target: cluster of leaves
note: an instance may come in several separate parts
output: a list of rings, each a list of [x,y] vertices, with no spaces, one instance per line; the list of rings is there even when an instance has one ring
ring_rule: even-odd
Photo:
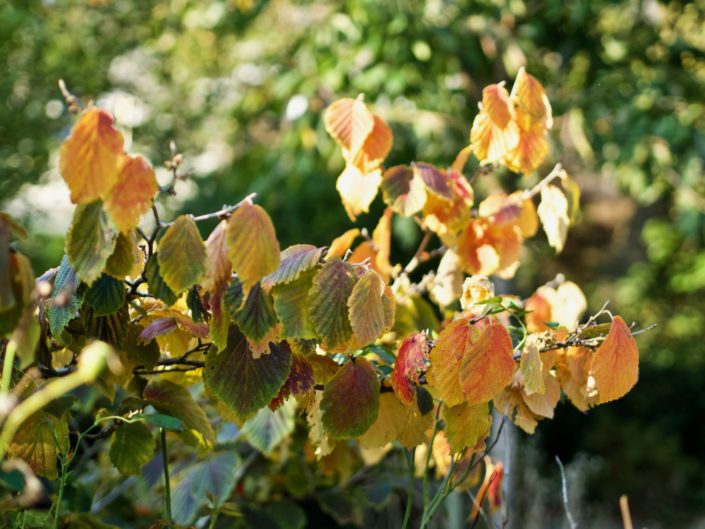
[[[272,451],[272,432],[284,418],[302,410],[308,424],[308,447],[317,459],[327,458],[349,440],[358,440],[361,450],[390,450],[394,443],[426,449],[424,473],[432,465],[446,473],[444,484],[424,512],[423,527],[450,489],[471,484],[467,479],[487,451],[493,409],[532,433],[538,420],[552,417],[562,390],[580,410],[619,398],[631,389],[638,377],[638,352],[629,328],[618,315],[606,324],[595,321],[606,311],[578,324],[587,304],[579,288],[570,282],[544,286],[525,302],[513,295],[496,296],[489,274],[509,279],[519,266],[522,243],[543,225],[550,244],[560,252],[579,201],[576,186],[558,166],[532,189],[489,195],[475,207],[475,193],[462,171],[471,152],[483,163],[478,178],[500,164],[528,175],[540,166],[548,151],[545,136],[551,125],[551,110],[540,82],[521,69],[510,96],[501,84],[487,87],[470,135],[470,143],[447,170],[422,162],[384,169],[383,163],[392,146],[391,129],[358,98],[338,100],[325,111],[325,126],[340,146],[347,165],[336,185],[350,218],[366,210],[381,187],[387,208],[371,236],[353,228],[322,248],[301,243],[281,250],[272,221],[252,196],[212,214],[162,221],[154,202],[159,192],[173,192],[173,183],[160,190],[151,167],[142,157],[125,154],[123,139],[108,112],[88,105],[62,146],[60,167],[76,208],[60,265],[35,281],[27,262],[10,244],[10,236],[25,233],[9,216],[0,217],[0,287],[5,357],[3,395],[13,395],[17,411],[36,394],[55,398],[53,378],[68,380],[76,373],[95,378],[109,400],[89,430],[109,423],[103,434],[111,438],[110,458],[120,473],[135,474],[152,459],[156,448],[153,428],[161,428],[163,454],[167,429],[204,453],[216,446],[216,429],[193,393],[201,381],[222,418],[238,425],[262,452]],[[71,462],[66,406],[28,416],[0,453],[25,460],[35,473],[53,478]],[[392,217],[413,217],[425,233],[413,260],[404,266],[393,262],[390,250]],[[495,505],[502,467],[488,461],[481,490]],[[110,346],[114,354],[99,357],[110,367],[99,375],[83,365],[93,365],[95,339]],[[437,270],[412,283],[411,276],[419,264],[442,254]],[[50,381],[14,374],[14,356],[18,351],[22,369],[32,365]],[[196,223],[213,218],[221,219],[204,243]],[[182,157],[177,154],[167,164],[176,182]],[[440,321],[426,298],[426,293],[439,304]],[[440,243],[435,250],[427,248],[436,235]]]

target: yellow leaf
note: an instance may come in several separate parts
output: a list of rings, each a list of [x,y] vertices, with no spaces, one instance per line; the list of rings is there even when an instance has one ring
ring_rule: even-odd
[[[629,328],[620,316],[616,316],[612,322],[609,333],[605,340],[596,351],[593,357],[590,371],[594,377],[598,393],[598,405],[607,402],[623,397],[636,383],[638,378],[638,367],[639,359],[638,348]]]
[[[372,343],[380,337],[393,324],[393,318],[389,318],[385,312],[385,308],[383,295],[385,288],[384,282],[376,272],[370,269],[365,272],[355,285],[347,302],[350,322],[357,343],[362,346]]]
[[[347,231],[332,241],[330,246],[326,254],[326,260],[329,260],[334,257],[343,257],[348,250],[352,245],[354,241],[360,234],[360,230],[358,228],[354,228]]]
[[[377,169],[366,174],[362,173],[359,168],[352,164],[348,164],[337,180],[336,187],[340,195],[347,214],[352,221],[355,221],[357,216],[361,213],[369,211],[369,207],[376,195],[382,179],[381,171]]]
[[[153,169],[143,157],[126,155],[121,158],[118,180],[116,184],[109,190],[104,200],[104,207],[115,225],[122,234],[127,233],[138,225],[142,216],[150,209],[153,198],[159,189]]]
[[[112,127],[113,119],[109,112],[93,107],[84,112],[61,147],[60,154],[60,170],[70,189],[72,202],[77,204],[91,202],[99,198],[109,191],[118,182],[119,163],[123,153],[123,135]]]
[[[552,125],[552,116],[551,107],[545,92],[544,88],[536,78],[526,72],[523,66],[518,73],[512,91],[511,98],[517,104],[521,111],[525,120],[529,120],[531,124],[540,124],[545,127],[550,129]],[[518,119],[520,126],[523,126],[522,120]],[[523,128],[530,128],[526,126]]]
[[[463,403],[452,407],[444,406],[442,415],[445,422],[445,434],[451,449],[452,453],[460,453],[466,448],[473,448],[478,442],[488,435],[491,422],[488,405],[484,403],[472,406],[466,403]]]
[[[262,207],[249,203],[245,203],[232,214],[228,222],[227,233],[228,257],[245,290],[249,290],[251,286],[265,276],[277,270],[280,262],[280,248],[271,219]]]
[[[157,255],[160,272],[165,283],[177,295],[196,284],[204,274],[206,266],[206,250],[193,217],[186,215],[181,215],[168,228],[159,243],[159,251]]]
[[[567,236],[567,232],[570,221],[568,217],[568,203],[566,198],[562,191],[556,186],[550,185],[543,187],[541,191],[541,201],[537,211],[550,245],[556,249],[557,254],[562,251]]]
[[[510,151],[515,148],[519,140],[519,131],[514,118],[514,110],[506,89],[500,84],[492,84],[483,89],[483,100],[480,106],[480,112],[474,120],[470,137],[471,146],[475,155],[481,162],[492,163],[499,161]]]
[[[523,352],[521,356],[519,368],[523,379],[525,394],[530,395],[533,393],[544,394],[546,390],[543,374],[543,363],[541,359],[539,348],[537,341],[531,338],[536,335],[530,335]]]

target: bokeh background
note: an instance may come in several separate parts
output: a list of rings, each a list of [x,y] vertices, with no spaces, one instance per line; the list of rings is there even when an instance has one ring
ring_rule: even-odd
[[[35,235],[22,245],[38,273],[58,263],[72,208],[57,169],[57,148],[72,124],[56,84],[63,77],[72,92],[111,110],[132,146],[158,165],[170,156],[169,142],[174,140],[192,174],[166,206],[169,210],[204,213],[236,201],[254,190],[274,220],[283,246],[296,242],[325,244],[350,226],[333,185],[343,162],[322,126],[321,111],[335,98],[365,93],[366,102],[390,123],[396,140],[388,165],[416,160],[447,166],[466,143],[483,85],[513,78],[521,65],[545,83],[555,114],[551,157],[544,170],[559,160],[583,188],[582,221],[571,231],[565,251],[556,258],[541,238],[530,242],[525,262],[511,288],[525,295],[560,272],[584,287],[594,311],[607,299],[625,319],[658,327],[640,336],[641,381],[627,398],[584,414],[561,403],[555,420],[542,423],[533,438],[514,432],[510,528],[564,527],[556,454],[566,465],[573,513],[583,528],[620,527],[617,498],[628,493],[636,526],[655,528],[705,527],[705,19],[705,2],[573,0],[384,1],[372,0],[298,2],[289,0],[5,0],[0,8],[0,206],[23,219]],[[403,262],[418,241],[413,224],[395,224],[395,251]],[[383,207],[380,200],[356,224],[371,227]]]

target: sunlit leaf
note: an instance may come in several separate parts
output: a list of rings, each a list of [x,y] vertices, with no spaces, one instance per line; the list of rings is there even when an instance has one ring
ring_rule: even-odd
[[[169,227],[160,241],[158,254],[159,268],[161,276],[165,282],[174,293],[178,294],[189,288],[198,282],[206,271],[206,250],[195,222],[190,215],[181,215]]]
[[[608,335],[593,356],[590,371],[595,380],[598,393],[598,405],[623,397],[636,384],[638,377],[639,354],[637,346],[629,328],[620,316],[614,316]]]
[[[343,98],[332,103],[326,110],[323,117],[325,128],[340,146],[348,152],[350,157],[355,157],[360,150],[375,126],[374,117],[369,111],[361,98],[354,99],[350,98]]]
[[[506,89],[500,84],[493,84],[483,88],[483,98],[479,113],[474,120],[471,131],[470,140],[474,155],[482,162],[491,163],[498,162],[509,152],[516,147],[519,140],[519,130],[514,118],[514,109]]]
[[[71,191],[71,199],[73,203],[86,203],[96,200],[108,192],[118,181],[120,159],[123,154],[123,135],[112,127],[113,119],[109,112],[93,107],[84,112],[61,147],[60,154],[60,170]]]
[[[391,383],[395,393],[400,400],[407,404],[413,403],[414,399],[416,386],[420,384],[420,376],[427,370],[429,361],[429,350],[430,348],[427,334],[420,332],[411,335],[401,342],[398,349],[393,371],[391,375]]]
[[[324,347],[331,349],[342,346],[352,337],[352,330],[349,320],[347,301],[357,280],[352,266],[336,258],[326,263],[320,270],[315,277],[307,299],[310,320],[316,334],[324,343]]]
[[[122,424],[118,427],[110,447],[109,455],[112,462],[119,471],[123,474],[139,474],[142,467],[152,459],[156,448],[156,443],[153,435],[147,427],[139,421],[135,423]]]
[[[469,404],[477,404],[489,401],[512,381],[515,365],[513,358],[513,348],[511,339],[505,327],[496,322],[492,322],[484,328],[480,334],[471,342],[464,353],[460,364],[459,377],[463,392]]]
[[[417,162],[412,165],[413,173],[421,179],[427,189],[437,196],[449,201],[453,199],[453,192],[447,177],[446,173],[440,170],[431,164],[423,162]]]
[[[337,180],[336,187],[341,197],[343,204],[348,215],[351,220],[354,222],[359,214],[368,212],[370,206],[376,195],[382,180],[381,170],[377,169],[367,173],[363,173],[354,165],[348,164]]]
[[[380,384],[373,366],[365,358],[357,358],[346,363],[325,386],[321,403],[323,425],[327,433],[333,438],[347,439],[357,437],[365,433],[377,418],[379,406],[379,394]]]
[[[235,415],[240,421],[244,421],[255,415],[257,411],[270,403],[287,379],[292,362],[292,356],[288,343],[271,344],[269,354],[263,355],[258,359],[254,359],[244,335],[233,325],[230,329],[227,346],[218,354],[208,354],[206,358],[205,379],[208,387]]]
[[[373,115],[374,124],[373,128],[366,138],[361,148],[353,158],[349,160],[364,173],[368,173],[378,168],[389,153],[392,147],[393,138],[391,130],[384,120],[377,115]]]
[[[246,290],[252,285],[267,275],[276,271],[280,263],[280,248],[272,222],[265,210],[258,205],[245,203],[232,214],[228,222],[227,231],[228,257],[235,271]]]
[[[384,296],[385,286],[382,280],[374,270],[367,270],[355,284],[348,300],[349,319],[355,338],[360,345],[365,345],[373,342],[393,325],[393,310],[390,315],[385,309]],[[393,308],[393,301],[390,306]]]
[[[519,368],[523,379],[524,391],[528,394],[537,393],[543,395],[546,391],[543,374],[543,364],[540,353],[538,343],[534,340],[528,339],[520,359]]]
[[[541,188],[541,201],[537,209],[537,212],[542,224],[550,245],[555,248],[557,253],[561,252],[564,246],[570,221],[568,215],[568,203],[564,193],[556,186],[548,185]]]
[[[288,338],[311,339],[316,337],[309,317],[306,302],[313,283],[313,279],[316,273],[314,268],[303,273],[296,279],[290,282],[273,287],[271,292],[274,302],[274,309],[279,320],[282,324],[282,334]]]
[[[103,209],[100,200],[86,204],[80,204],[75,210],[71,226],[67,234],[66,243],[66,254],[78,277],[84,282],[90,285],[93,281],[99,277],[112,253],[115,246],[116,234],[109,224],[108,218]]]
[[[141,156],[124,155],[119,161],[119,173],[117,181],[104,196],[103,200],[105,209],[115,225],[121,233],[127,233],[138,225],[142,217],[150,208],[154,197],[159,189],[153,169],[147,161]]]
[[[442,416],[445,423],[445,435],[450,446],[452,453],[460,453],[466,448],[472,448],[476,446],[478,442],[487,436],[489,432],[491,421],[488,405],[484,403],[473,405],[462,403],[454,407],[444,406],[442,410]]]
[[[232,266],[228,258],[227,235],[227,221],[221,221],[211,233],[205,243],[206,251],[206,268],[201,284],[206,291],[213,291],[218,285],[227,283],[231,276]]]
[[[398,165],[386,170],[384,173],[381,186],[385,203],[389,205],[395,212],[404,217],[409,217],[421,211],[426,201],[426,189],[422,178],[411,167],[403,165]]]
[[[276,271],[262,279],[262,288],[269,289],[274,286],[289,283],[296,280],[301,274],[317,266],[321,260],[325,252],[325,248],[304,244],[291,245],[282,252],[279,267]]]

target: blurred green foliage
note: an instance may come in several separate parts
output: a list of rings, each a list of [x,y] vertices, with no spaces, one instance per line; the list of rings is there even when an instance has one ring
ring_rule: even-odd
[[[583,449],[602,457],[601,483],[592,491],[594,500],[614,503],[616,494],[627,491],[649,526],[685,526],[705,499],[705,471],[702,376],[705,365],[705,212],[705,2],[578,0],[378,1],[202,0],[138,1],[123,0],[11,0],[0,5],[0,202],[14,204],[39,234],[25,246],[39,272],[59,262],[63,235],[41,223],[42,212],[16,204],[31,203],[40,189],[26,184],[56,182],[56,150],[72,123],[55,83],[62,77],[75,94],[111,108],[130,142],[157,165],[169,156],[169,141],[175,140],[193,174],[167,208],[204,214],[254,191],[274,219],[282,243],[305,242],[324,244],[350,226],[333,185],[343,163],[321,123],[321,110],[335,98],[364,92],[367,102],[392,125],[396,141],[388,164],[417,159],[447,166],[464,145],[484,84],[512,78],[522,64],[545,84],[554,109],[553,162],[560,160],[584,188],[584,217],[556,266],[545,244],[536,242],[516,284],[526,293],[560,271],[584,286],[595,309],[606,299],[627,318],[659,327],[639,337],[643,361],[641,383],[625,402],[596,411],[574,424],[574,415],[561,408],[556,421],[539,429],[549,460],[556,451],[566,458]],[[409,252],[415,237],[414,225],[395,225],[400,250]],[[380,200],[360,222],[371,227],[382,209]]]

